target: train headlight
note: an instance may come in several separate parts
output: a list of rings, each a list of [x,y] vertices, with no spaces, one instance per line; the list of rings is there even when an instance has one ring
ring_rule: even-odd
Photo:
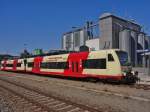
[[[123,72],[123,76],[126,76],[126,72]]]
[[[134,75],[135,75],[135,72],[133,71],[130,72]]]

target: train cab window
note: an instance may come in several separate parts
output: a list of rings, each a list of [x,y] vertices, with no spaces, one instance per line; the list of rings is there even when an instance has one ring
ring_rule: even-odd
[[[113,54],[108,54],[108,61],[114,61],[114,59],[112,55]]]
[[[123,51],[116,51],[118,57],[120,62],[121,66],[127,66],[128,60],[128,53]]]
[[[83,68],[90,69],[106,69],[106,59],[90,59],[88,60],[83,60],[82,64]]]

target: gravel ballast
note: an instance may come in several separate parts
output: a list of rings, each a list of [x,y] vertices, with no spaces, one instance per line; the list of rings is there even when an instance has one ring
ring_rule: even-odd
[[[59,97],[75,102],[77,102],[86,105],[92,106],[92,107],[100,109],[105,112],[149,112],[150,108],[150,92],[149,90],[145,91],[146,90],[132,88],[124,86],[113,85],[107,84],[101,84],[103,83],[97,84],[89,82],[70,80],[63,79],[57,78],[46,77],[40,76],[30,75],[24,74],[20,74],[4,72],[0,72],[1,76],[1,78],[4,78],[18,82],[34,87],[46,93]]]

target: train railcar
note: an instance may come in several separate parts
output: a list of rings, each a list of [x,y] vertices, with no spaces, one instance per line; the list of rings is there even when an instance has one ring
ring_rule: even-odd
[[[13,59],[15,60],[5,60],[1,61],[1,66],[0,70],[7,71],[18,71],[16,70],[17,64],[17,59]]]
[[[135,83],[137,78],[137,73],[133,72],[131,68],[128,63],[128,55],[126,52],[116,49],[112,49],[110,50],[93,51],[87,52],[79,52],[64,54],[52,55],[44,56],[40,56],[23,59],[9,60],[5,60],[1,62],[2,68],[1,66],[1,70],[14,71],[20,71],[36,73],[36,74],[53,75],[70,77],[79,78],[93,78],[110,81],[115,81],[131,83]]]
[[[5,71],[6,70],[6,66],[7,60],[2,60],[0,66],[1,64],[0,68],[1,66],[1,70]]]

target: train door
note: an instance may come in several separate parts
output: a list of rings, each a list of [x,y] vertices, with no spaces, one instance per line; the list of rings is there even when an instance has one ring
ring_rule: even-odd
[[[6,70],[6,66],[7,62],[5,59],[3,65],[3,70]]]
[[[1,63],[2,65],[1,66],[1,70],[5,70],[6,66],[6,60],[5,60]]]
[[[26,73],[27,63],[27,59],[24,59],[23,62],[24,66],[24,70]]]
[[[82,65],[81,61],[82,63],[82,57],[84,60],[84,54],[82,53],[76,53],[72,54],[72,57],[70,58],[71,64],[71,72],[76,76],[77,76],[81,75],[83,70]]]
[[[79,75],[80,71],[79,64],[79,60],[81,60],[77,58],[79,57],[77,53],[71,53],[70,55],[69,53],[68,59],[69,65],[69,69],[65,69],[64,74],[64,75],[69,76],[74,76],[75,77]]]
[[[72,60],[72,62],[71,69],[73,73],[78,73],[79,71],[79,61],[77,60]]]
[[[66,69],[64,72],[64,73],[66,76],[81,77],[85,77],[82,75],[83,69],[82,64],[82,60],[86,60],[88,56],[89,53],[87,52],[83,52],[81,53],[70,53],[68,59],[69,65],[69,69]]]
[[[41,72],[40,71],[40,65],[42,61],[42,58],[40,57],[35,57],[34,60],[34,64],[32,72],[37,73]]]
[[[16,58],[13,63],[13,71],[16,71],[17,67],[17,64],[18,60]]]

